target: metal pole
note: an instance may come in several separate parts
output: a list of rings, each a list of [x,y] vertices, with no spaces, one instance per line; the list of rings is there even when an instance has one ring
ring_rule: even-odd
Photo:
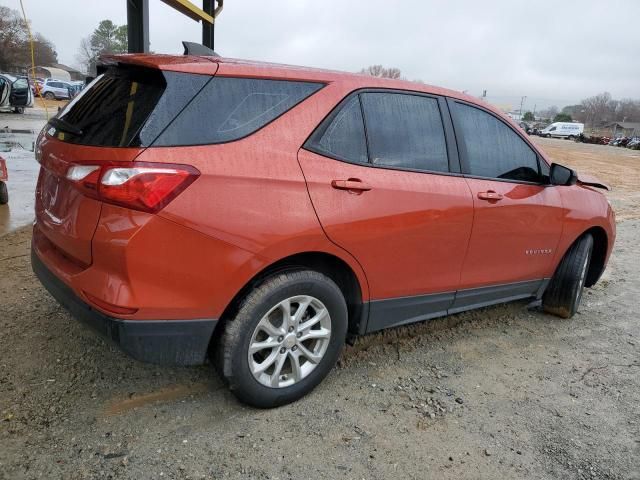
[[[520,122],[522,119],[522,110],[524,101],[526,98],[526,96],[522,96],[521,99],[519,118]]]
[[[149,53],[149,0],[127,0],[127,26],[128,48],[129,53]]]
[[[210,49],[214,50],[214,30],[215,24],[209,24],[208,22],[202,21],[202,44]],[[209,15],[214,16],[215,4],[215,0],[203,0],[203,11]]]

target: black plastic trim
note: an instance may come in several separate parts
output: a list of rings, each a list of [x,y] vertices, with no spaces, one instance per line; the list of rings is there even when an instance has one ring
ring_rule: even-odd
[[[368,302],[369,318],[365,329],[360,328],[360,333],[370,333],[384,329],[422,321],[496,304],[529,298],[540,299],[549,282],[549,278],[537,280],[518,282],[456,291],[370,301]]]
[[[369,318],[366,331],[368,333],[388,328],[426,320],[440,316],[447,315],[447,310],[452,303],[455,297],[455,292],[440,293],[380,300],[374,300],[369,302]]]
[[[519,282],[515,283],[476,288],[458,291],[456,294],[455,299],[448,311],[451,314],[482,307],[498,303],[505,303],[511,301],[532,297],[536,297],[540,288],[544,281],[540,280]]]
[[[57,301],[63,306],[77,319],[97,332],[106,339],[115,344],[132,357],[141,361],[166,365],[198,365],[206,362],[209,342],[217,322],[213,319],[179,320],[126,320],[110,317],[94,309],[79,298],[73,290],[52,273],[40,259],[32,247],[31,256],[32,269],[42,284]]]

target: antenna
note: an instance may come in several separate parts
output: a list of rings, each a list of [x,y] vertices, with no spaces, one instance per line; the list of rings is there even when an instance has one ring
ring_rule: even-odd
[[[206,46],[194,42],[182,41],[184,49],[184,55],[209,56],[214,56],[219,57],[219,55],[214,51]]]

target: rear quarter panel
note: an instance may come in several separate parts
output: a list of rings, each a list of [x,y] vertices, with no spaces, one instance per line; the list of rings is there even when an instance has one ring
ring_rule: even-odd
[[[213,237],[255,255],[251,271],[245,270],[225,279],[237,293],[256,273],[283,258],[302,252],[325,252],[339,257],[351,267],[360,283],[363,300],[369,300],[368,284],[363,270],[355,258],[327,238],[319,222],[309,196],[304,176],[297,159],[297,152],[313,129],[345,94],[342,88],[333,88],[329,85],[249,137],[224,144],[200,146],[147,148],[136,160],[194,165],[202,175],[162,211],[160,216]],[[202,251],[203,257],[213,253]]]

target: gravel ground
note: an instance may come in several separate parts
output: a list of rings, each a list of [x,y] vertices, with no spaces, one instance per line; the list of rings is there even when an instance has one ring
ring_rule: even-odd
[[[610,265],[601,282],[584,295],[579,314],[568,322],[527,308],[523,302],[497,306],[361,338],[346,350],[337,369],[310,395],[294,404],[265,412],[240,405],[224,387],[210,366],[191,368],[162,368],[133,361],[76,322],[44,290],[31,273],[28,256],[30,233],[28,226],[0,237],[0,479],[171,478],[182,479],[255,478],[259,479],[344,478],[358,479],[407,478],[640,479],[640,327],[638,320],[640,289],[640,220],[630,214],[639,207],[633,196],[614,196],[614,205],[629,212],[618,225],[618,239]],[[613,160],[606,168],[618,168]]]
[[[0,238],[1,251],[0,382],[0,478],[82,479],[87,478],[354,478],[415,478],[640,479],[640,327],[637,320],[640,280],[638,272],[640,221],[628,220],[619,225],[618,244],[604,280],[585,294],[579,314],[570,322],[527,309],[524,302],[499,306],[363,338],[345,352],[338,368],[311,395],[294,404],[266,412],[239,405],[208,366],[193,368],[161,368],[131,360],[73,320],[38,284],[30,270],[28,252],[30,233],[26,228]]]

